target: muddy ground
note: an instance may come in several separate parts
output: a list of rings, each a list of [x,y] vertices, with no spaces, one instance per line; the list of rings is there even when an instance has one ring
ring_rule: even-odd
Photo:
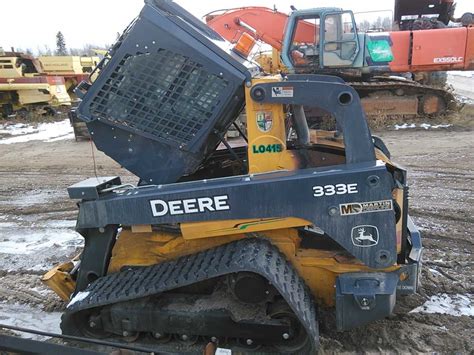
[[[465,354],[474,352],[474,320],[472,316],[420,313],[409,312],[422,305],[433,296],[446,294],[467,299],[471,312],[474,305],[474,237],[471,232],[474,226],[473,188],[474,178],[474,138],[472,130],[472,111],[466,110],[460,123],[457,116],[449,118],[449,122],[459,122],[449,128],[385,130],[378,132],[392,152],[394,160],[407,167],[410,181],[411,213],[422,232],[424,247],[424,266],[419,294],[400,298],[394,317],[352,331],[336,334],[329,325],[321,325],[322,353],[403,352]],[[73,230],[76,208],[75,203],[67,198],[66,187],[96,174],[104,176],[119,175],[134,183],[136,179],[110,159],[95,150],[96,170],[93,164],[91,145],[88,141],[76,142],[68,139],[51,142],[34,141],[0,146],[0,322],[59,332],[59,317],[64,305],[55,295],[41,284],[40,276],[52,266],[73,256],[80,250],[82,240]]]

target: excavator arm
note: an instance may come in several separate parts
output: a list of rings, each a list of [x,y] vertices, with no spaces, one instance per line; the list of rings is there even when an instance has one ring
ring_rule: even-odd
[[[242,35],[246,33],[255,39],[268,44],[278,51],[281,51],[285,31],[289,15],[264,7],[245,7],[218,11],[208,14],[205,18],[207,25],[213,29],[226,39],[232,43],[237,43]],[[295,40],[299,42],[310,42],[314,41],[314,35],[318,29],[315,25],[307,22],[298,27],[295,36]]]

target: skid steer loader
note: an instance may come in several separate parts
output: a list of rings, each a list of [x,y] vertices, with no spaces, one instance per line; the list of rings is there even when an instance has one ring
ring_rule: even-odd
[[[60,326],[65,334],[148,344],[157,350],[169,341],[180,342],[180,353],[192,352],[194,344],[212,341],[222,347],[251,351],[306,354],[316,353],[319,347],[317,306],[335,309],[337,329],[345,330],[391,315],[397,295],[416,293],[421,252],[421,237],[408,214],[408,190],[405,170],[390,160],[389,152],[381,140],[371,136],[357,92],[338,78],[319,75],[255,76],[244,59],[225,51],[226,43],[220,36],[178,5],[169,0],[146,0],[144,9],[111,50],[110,55],[100,66],[100,74],[92,84],[83,83],[78,91],[83,98],[77,113],[84,120],[97,147],[141,179],[137,186],[122,184],[119,177],[91,178],[68,188],[70,198],[80,200],[77,230],[86,240],[80,259],[59,266],[47,273],[42,279],[64,299],[69,301]],[[337,131],[309,131],[304,114],[305,107],[318,107],[332,114],[337,124]],[[224,135],[244,108],[247,116],[247,142],[226,142]]]

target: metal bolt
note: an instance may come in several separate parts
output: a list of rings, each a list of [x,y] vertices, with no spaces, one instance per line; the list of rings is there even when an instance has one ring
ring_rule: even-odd
[[[104,233],[105,231],[106,230],[102,227],[100,227],[99,230],[100,233]]]
[[[211,342],[216,343],[217,343],[218,340],[217,337],[211,337]]]
[[[90,321],[89,323],[89,327],[91,328],[95,328],[96,327],[96,323],[94,321]]]
[[[291,336],[287,333],[283,333],[282,337],[283,337],[284,340],[288,340],[290,337]]]
[[[336,216],[338,213],[338,208],[333,206],[334,207],[330,207],[328,212],[330,216]]]
[[[251,345],[253,344],[253,340],[251,339],[247,339],[246,342],[246,344],[250,346]]]
[[[129,332],[127,331],[123,331],[122,335],[125,337],[128,337],[129,336]]]
[[[362,306],[367,307],[369,304],[370,303],[368,299],[366,298],[362,298],[361,303]]]
[[[186,341],[190,338],[186,335],[182,335],[181,338],[183,341]]]
[[[153,333],[153,336],[157,339],[161,338],[163,335],[161,333],[155,332],[157,333]]]

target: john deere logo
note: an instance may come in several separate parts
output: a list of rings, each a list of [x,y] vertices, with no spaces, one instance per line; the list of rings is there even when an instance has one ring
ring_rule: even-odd
[[[377,245],[379,241],[379,235],[378,228],[374,226],[368,225],[363,225],[352,228],[352,242],[355,246],[360,247],[371,247]]]
[[[272,114],[271,112],[258,112],[256,115],[257,128],[258,126],[259,130],[266,133],[266,132],[270,131],[273,125],[273,121]]]

